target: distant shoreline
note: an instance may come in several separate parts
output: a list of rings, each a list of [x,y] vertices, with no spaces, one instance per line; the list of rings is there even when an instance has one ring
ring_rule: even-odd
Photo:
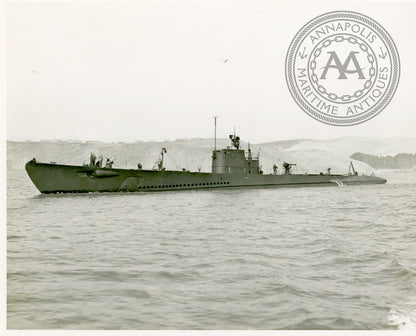
[[[416,169],[414,168],[412,169],[378,169],[374,171],[377,172],[381,173],[385,172],[391,172],[396,173],[403,172],[416,173]]]

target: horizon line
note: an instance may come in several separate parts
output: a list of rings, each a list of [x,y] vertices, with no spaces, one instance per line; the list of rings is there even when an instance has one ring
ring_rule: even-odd
[[[101,140],[95,140],[87,139],[89,140],[73,139],[62,139],[56,138],[35,140],[31,139],[19,140],[10,139],[6,139],[7,142],[19,142],[23,143],[28,142],[67,142],[90,143],[100,143],[117,144],[151,143],[174,142],[180,141],[201,140],[214,140],[214,137],[205,138],[199,137],[193,137],[191,138],[182,138],[159,140],[154,139],[148,140],[121,140],[117,141]],[[342,139],[357,139],[380,140],[400,139],[407,140],[416,140],[416,136],[415,138],[404,136],[380,137],[381,138],[375,137],[351,136],[340,136],[342,137],[328,138],[323,139],[305,138],[294,138],[280,139],[269,141],[256,143],[249,141],[242,141],[256,145],[265,144],[276,142],[291,141],[330,141]],[[221,137],[216,140],[224,140],[228,141],[230,139]]]

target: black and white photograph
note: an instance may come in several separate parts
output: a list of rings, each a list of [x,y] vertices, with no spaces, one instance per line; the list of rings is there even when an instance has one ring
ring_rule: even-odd
[[[10,0],[1,2],[1,172],[1,335],[88,335],[111,331],[116,335],[134,331],[139,335],[211,332],[215,335],[252,331],[280,335],[300,331],[316,335],[330,331],[367,332],[381,331],[412,335],[416,327],[416,1],[225,1],[75,0],[33,1]]]

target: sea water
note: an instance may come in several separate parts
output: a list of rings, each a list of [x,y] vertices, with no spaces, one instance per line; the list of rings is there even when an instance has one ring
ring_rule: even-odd
[[[7,230],[7,329],[410,329],[416,326],[416,172],[410,172],[404,176],[390,174],[388,184],[380,185],[283,189],[234,189],[131,193],[41,195],[23,171],[8,171]]]

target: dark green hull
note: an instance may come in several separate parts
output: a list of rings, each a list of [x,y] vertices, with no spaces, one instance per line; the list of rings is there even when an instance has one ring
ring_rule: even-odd
[[[166,171],[103,168],[90,168],[92,167],[37,163],[32,160],[27,163],[25,167],[29,176],[41,193],[77,193],[100,192],[140,192],[197,189],[211,189],[237,187],[293,187],[316,186],[332,186],[366,184],[380,184],[387,183],[385,179],[373,176],[339,175],[312,175],[308,174],[284,175],[245,174],[233,173],[208,173],[177,171]]]

